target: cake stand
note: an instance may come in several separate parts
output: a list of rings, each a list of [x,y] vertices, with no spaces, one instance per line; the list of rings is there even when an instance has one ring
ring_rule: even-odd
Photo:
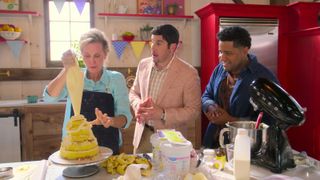
[[[112,155],[113,151],[109,148],[105,147],[99,147],[100,151],[99,155],[93,158],[81,160],[67,160],[60,157],[60,151],[57,151],[51,155],[48,159],[55,164],[66,166],[68,167],[63,170],[63,176],[73,178],[89,177],[99,172],[99,167],[97,164],[101,163],[103,161],[107,158]]]

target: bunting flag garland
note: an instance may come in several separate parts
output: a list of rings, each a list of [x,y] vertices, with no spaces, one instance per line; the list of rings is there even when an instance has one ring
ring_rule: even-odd
[[[18,40],[16,41],[12,40],[14,41],[6,41],[11,50],[13,54],[16,58],[17,59],[19,59],[20,54],[22,47],[25,42],[23,41]]]
[[[112,44],[114,48],[117,55],[118,59],[120,59],[124,51],[124,50],[128,44],[128,42],[126,41],[113,41]]]
[[[2,37],[0,35],[0,43],[5,42],[7,41]]]
[[[86,1],[87,0],[74,0],[75,6],[76,4],[77,10],[78,10],[81,15],[84,8]]]
[[[66,0],[54,0],[54,3],[59,13],[60,13]]]
[[[134,53],[137,59],[140,60],[140,58],[141,54],[146,42],[144,41],[131,41],[130,43],[132,47]]]

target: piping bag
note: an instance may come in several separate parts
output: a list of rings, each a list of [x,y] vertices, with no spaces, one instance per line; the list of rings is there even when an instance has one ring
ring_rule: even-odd
[[[77,61],[76,61],[75,65],[68,68],[66,78],[66,83],[68,92],[71,99],[73,109],[74,113],[75,116],[80,114],[82,98],[84,85],[84,75],[79,66]],[[74,58],[76,57],[75,55]]]

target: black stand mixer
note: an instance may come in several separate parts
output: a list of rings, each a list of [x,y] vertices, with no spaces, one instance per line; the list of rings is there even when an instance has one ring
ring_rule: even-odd
[[[272,117],[276,122],[270,125],[267,131],[267,137],[266,142],[262,144],[260,148],[255,152],[252,153],[252,163],[266,168],[270,170],[275,173],[280,173],[288,168],[293,168],[296,166],[294,162],[292,150],[285,132],[289,127],[294,126],[299,126],[304,123],[305,119],[304,112],[305,110],[298,104],[296,100],[292,97],[283,89],[278,85],[264,78],[260,78],[253,81],[250,86],[250,91],[251,95],[250,102],[253,106],[255,110],[263,111]]]

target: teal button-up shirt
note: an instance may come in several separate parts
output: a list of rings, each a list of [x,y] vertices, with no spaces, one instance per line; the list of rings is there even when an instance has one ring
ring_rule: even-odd
[[[81,69],[85,72],[84,83],[84,91],[100,92],[111,93],[114,99],[114,106],[115,110],[114,114],[115,116],[122,115],[126,116],[127,122],[124,128],[128,128],[130,125],[132,119],[132,115],[130,109],[128,94],[128,90],[126,86],[125,78],[121,73],[104,69],[101,77],[99,81],[95,82],[87,78],[87,69]],[[62,137],[66,136],[66,126],[71,116],[71,100],[69,96],[68,97],[68,93],[66,85],[58,97],[53,97],[48,94],[47,90],[47,86],[46,86],[43,93],[43,98],[45,102],[56,102],[63,99],[67,97],[67,100],[64,121],[63,126]],[[123,144],[122,143],[122,135],[119,129],[119,145]]]

